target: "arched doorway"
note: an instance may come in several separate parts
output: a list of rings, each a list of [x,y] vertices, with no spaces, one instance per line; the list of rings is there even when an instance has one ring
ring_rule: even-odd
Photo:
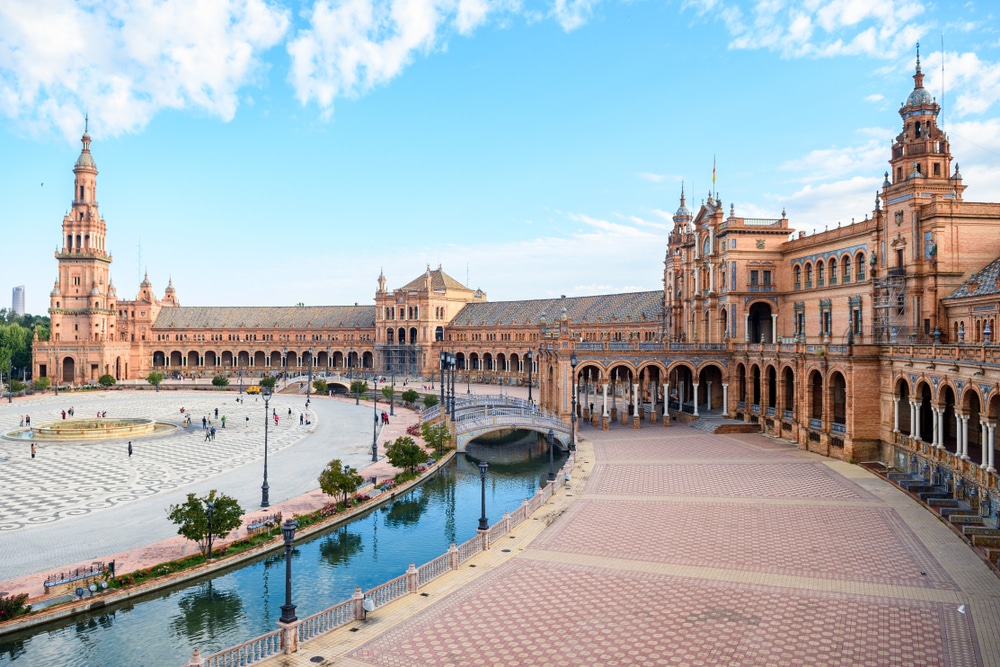
[[[699,412],[709,412],[717,410],[721,411],[723,407],[723,390],[722,386],[723,378],[721,369],[713,364],[708,364],[700,370],[699,375],[698,392]]]
[[[832,416],[831,431],[842,434],[846,433],[847,395],[846,384],[846,380],[843,374],[839,371],[835,371],[831,374],[830,385],[833,412]]]
[[[65,357],[62,364],[62,373],[61,382],[73,384],[75,381],[75,360],[71,357]]]
[[[763,302],[758,302],[751,305],[749,310],[748,327],[749,333],[748,342],[755,343],[774,343],[772,320],[772,310],[770,304]]]

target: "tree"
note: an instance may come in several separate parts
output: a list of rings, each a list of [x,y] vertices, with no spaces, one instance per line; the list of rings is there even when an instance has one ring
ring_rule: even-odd
[[[47,389],[51,384],[51,379],[47,377],[41,377],[33,380],[33,385],[37,390],[43,391]]]
[[[259,385],[262,387],[267,387],[273,391],[276,384],[276,378],[270,375],[266,375],[260,379]]]
[[[401,436],[394,442],[386,447],[386,454],[391,464],[396,467],[402,469],[411,474],[414,473],[417,466],[427,462],[430,458],[428,453],[410,437],[406,436]]]
[[[433,394],[428,394],[423,397],[422,401],[425,408],[430,408],[438,404],[438,397]]]
[[[112,375],[108,374],[103,374],[98,380],[98,384],[105,388],[110,388],[116,384],[116,379]]]
[[[421,426],[421,435],[428,446],[437,451],[438,458],[441,457],[444,447],[453,439],[449,428],[447,424],[439,422],[435,424],[431,422],[424,422]]]
[[[387,385],[382,388],[381,391],[382,394],[387,401],[392,401],[394,394],[394,387],[391,385]]]
[[[164,379],[164,373],[157,371],[152,371],[146,376],[146,381],[154,387],[158,391],[160,385]]]
[[[419,395],[417,391],[412,389],[408,389],[402,393],[401,397],[405,404],[411,404],[415,403],[419,399]]]
[[[243,510],[235,499],[224,494],[218,494],[213,488],[206,497],[198,498],[192,493],[188,493],[186,502],[168,508],[168,519],[178,526],[178,534],[197,543],[202,555],[207,554],[210,541],[216,538],[223,538],[242,524]],[[212,526],[209,532],[208,511],[207,506],[209,502],[213,503]]]
[[[353,468],[343,465],[340,459],[334,459],[329,462],[326,467],[319,475],[318,480],[321,490],[328,495],[335,496],[342,493],[344,498],[344,506],[347,507],[348,495],[364,482],[364,478]]]
[[[366,381],[360,380],[352,381],[350,389],[352,394],[362,394],[368,392],[368,386]]]
[[[313,389],[315,393],[322,394],[326,394],[328,391],[328,384],[325,379],[320,378],[313,381]]]
[[[220,375],[216,375],[212,380],[212,385],[218,388],[222,388],[226,387],[230,383],[228,379]]]

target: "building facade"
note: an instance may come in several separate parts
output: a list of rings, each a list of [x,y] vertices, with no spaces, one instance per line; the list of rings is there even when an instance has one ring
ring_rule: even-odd
[[[51,338],[35,343],[34,374],[64,384],[84,384],[107,372],[119,379],[143,378],[153,369],[188,376],[255,376],[276,372],[353,372],[440,377],[441,352],[454,353],[460,381],[532,385],[542,406],[569,418],[575,397],[579,420],[600,427],[616,419],[636,426],[671,423],[664,411],[684,420],[713,412],[749,423],[815,452],[852,461],[886,461],[904,452],[995,494],[994,432],[1000,413],[1000,356],[994,343],[1000,296],[1000,203],[966,202],[964,181],[946,135],[936,124],[941,109],[925,88],[918,58],[911,92],[899,109],[901,128],[890,149],[884,180],[865,219],[814,234],[796,233],[784,211],[770,219],[741,217],[711,192],[697,209],[689,209],[684,191],[664,246],[663,289],[649,292],[498,302],[448,276],[440,266],[390,290],[384,273],[377,278],[373,305],[203,308],[182,306],[171,283],[159,299],[146,277],[133,300],[119,300],[108,274],[112,258],[105,246],[107,230],[96,201],[97,172],[86,133],[76,167],[71,211],[63,220],[57,279],[50,298]]]
[[[25,314],[25,285],[12,287],[12,310],[15,315],[22,316]]]

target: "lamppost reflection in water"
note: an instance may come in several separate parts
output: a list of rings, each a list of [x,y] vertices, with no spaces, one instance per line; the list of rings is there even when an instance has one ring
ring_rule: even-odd
[[[245,615],[242,597],[238,592],[232,591],[217,590],[212,581],[208,581],[199,585],[196,589],[188,592],[178,600],[177,607],[180,613],[172,618],[169,625],[172,634],[179,639],[212,642],[216,636],[224,635],[242,624]]]

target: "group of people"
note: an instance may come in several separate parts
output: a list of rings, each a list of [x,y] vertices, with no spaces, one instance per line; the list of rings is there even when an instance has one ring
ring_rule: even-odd
[[[65,409],[61,411],[62,419],[65,420],[68,415],[71,419],[74,416],[75,412],[74,408],[72,406],[67,410]]]
[[[23,415],[20,420],[19,427],[30,427],[31,423],[30,415]]]

